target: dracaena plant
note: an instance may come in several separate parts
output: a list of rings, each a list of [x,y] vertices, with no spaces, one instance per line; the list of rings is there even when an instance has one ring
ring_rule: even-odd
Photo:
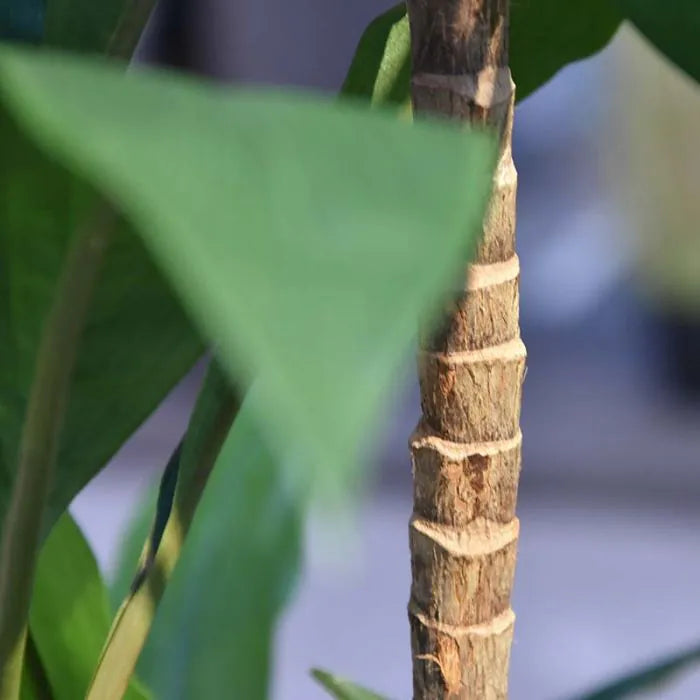
[[[566,3],[550,0],[429,0],[394,7],[373,21],[361,38],[338,101],[271,91],[248,92],[153,70],[124,71],[155,2],[146,0],[0,0],[0,293],[0,699],[265,697],[268,693],[271,636],[298,569],[302,523],[311,494],[336,492],[353,481],[399,362],[419,327],[424,418],[411,441],[416,478],[411,538],[414,583],[410,604],[415,698],[505,698],[513,617],[509,604],[518,525],[513,515],[519,467],[519,405],[524,353],[517,326],[517,259],[514,254],[515,175],[509,144],[514,100],[528,96],[566,64],[600,50],[626,18],[692,77],[700,78],[695,39],[700,29],[696,0],[591,0]],[[124,601],[111,622],[105,589],[89,547],[66,509],[77,492],[94,476],[206,350],[210,365],[187,429],[166,466]],[[599,692],[596,697],[616,697],[674,671],[699,655],[693,650]],[[315,676],[337,698],[377,697],[319,670]],[[473,379],[496,373],[503,391]],[[435,114],[468,124],[467,130],[429,118]],[[479,503],[471,492],[477,471],[482,477]],[[453,480],[456,462],[472,486]],[[457,585],[458,597],[439,595]]]

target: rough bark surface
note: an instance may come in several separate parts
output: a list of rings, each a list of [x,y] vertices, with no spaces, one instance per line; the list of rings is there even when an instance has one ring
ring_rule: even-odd
[[[515,567],[518,530],[515,508],[521,459],[520,404],[526,352],[519,335],[518,312],[519,263],[515,252],[515,204],[517,177],[510,152],[514,90],[507,64],[508,0],[408,0],[413,59],[412,95],[414,110],[495,128],[501,137],[501,148],[482,238],[473,264],[467,266],[464,289],[452,297],[437,328],[421,334],[419,370],[423,416],[411,440],[414,481],[414,510],[409,527],[413,579],[409,609],[412,639],[414,699],[440,699],[499,700],[507,697],[508,667],[514,620],[510,599]]]

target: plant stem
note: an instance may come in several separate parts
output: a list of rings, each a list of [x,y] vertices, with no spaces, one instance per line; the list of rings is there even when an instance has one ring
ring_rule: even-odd
[[[436,333],[425,333],[421,343],[419,366],[423,417],[411,441],[414,470],[414,509],[410,530],[413,580],[409,608],[413,658],[414,700],[502,700],[507,697],[508,669],[514,619],[510,604],[519,526],[515,510],[521,451],[519,420],[525,353],[518,327],[519,262],[515,252],[515,196],[517,179],[510,148],[514,91],[508,67],[508,0],[408,0],[413,55],[412,98],[415,112],[438,114],[459,121],[495,129],[501,138],[500,156],[475,263],[468,266],[463,290],[450,301]]]
[[[158,0],[130,0],[125,8],[111,37],[106,51],[107,55],[127,60],[131,59],[147,22]]]
[[[100,267],[114,223],[114,213],[105,207],[100,209],[83,230],[77,232],[69,250],[55,292],[52,306],[43,328],[19,447],[14,486],[2,533],[2,549],[0,553],[0,700],[16,700],[19,696],[27,620],[43,517],[51,482],[72,374],[81,334]]]
[[[87,700],[121,700],[151,627],[158,605],[179,558],[182,547],[204,489],[240,405],[239,394],[233,390],[227,377],[216,361],[212,361],[206,376],[183,443],[178,447],[168,465],[173,466],[173,459],[178,459],[178,472],[174,503],[161,538],[154,542],[151,536],[145,543],[138,570],[130,591],[115,617],[87,696]]]

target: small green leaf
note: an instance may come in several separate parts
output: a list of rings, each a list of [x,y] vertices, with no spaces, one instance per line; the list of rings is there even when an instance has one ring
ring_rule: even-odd
[[[204,493],[172,579],[169,583],[139,664],[139,672],[158,697],[179,700],[198,698],[237,697],[256,700],[268,697],[270,658],[276,618],[293,587],[298,566],[301,535],[301,507],[280,466],[267,449],[258,429],[250,403],[245,403],[223,448]],[[134,561],[128,561],[130,571]]]
[[[396,368],[412,345],[418,316],[432,311],[453,279],[457,278],[479,232],[496,152],[493,138],[444,126],[403,124],[386,115],[287,94],[238,93],[165,74],[141,71],[128,74],[64,57],[3,50],[0,60],[0,80],[8,105],[30,135],[56,159],[89,179],[131,219],[234,379],[246,382],[252,373],[261,373],[260,415],[280,455],[302,449],[305,463],[327,479],[348,471],[366,446]]]
[[[360,40],[341,90],[341,96],[369,99],[372,104],[390,104],[405,105],[409,99],[408,90],[411,63],[408,19],[406,15],[405,3],[401,3],[379,16],[368,25]]]
[[[108,597],[93,555],[79,528],[69,515],[65,514],[58,521],[43,545],[38,561],[29,619],[31,642],[27,659],[30,674],[40,663],[41,671],[50,687],[53,700],[72,700],[83,697],[88,687],[110,624]],[[125,697],[131,700],[138,700],[148,697],[144,690],[132,683]],[[41,693],[34,694],[41,699]]]
[[[696,0],[673,0],[669,2],[665,0],[616,0],[616,4],[626,16],[650,42],[696,81],[700,81],[700,50],[698,50],[698,37],[700,37],[700,2]]]
[[[351,682],[340,678],[320,669],[313,669],[311,672],[312,676],[325,688],[331,696],[337,700],[385,700],[385,698],[354,684]]]
[[[688,670],[693,666],[700,664],[700,645],[696,645],[689,648],[668,656],[652,664],[637,670],[597,689],[578,697],[577,700],[621,700],[632,697],[640,693],[652,691],[670,682],[680,673]]]

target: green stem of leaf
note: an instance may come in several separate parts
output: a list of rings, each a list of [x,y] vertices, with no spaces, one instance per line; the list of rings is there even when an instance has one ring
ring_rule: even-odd
[[[107,639],[86,700],[119,700],[123,696],[149,632],[158,605],[175,567],[198,504],[219,453],[240,406],[239,394],[231,388],[230,381],[215,360],[208,371],[184,441],[177,449],[169,463],[170,468],[177,459],[178,478],[172,510],[168,503],[167,522],[161,536],[154,539],[152,532],[145,544],[134,583],[116,615]],[[153,528],[154,532],[162,527],[161,498]]]
[[[18,453],[15,481],[2,533],[2,549],[0,553],[0,700],[16,700],[19,696],[28,615],[35,567],[41,536],[42,521],[50,487],[71,379],[81,333],[101,264],[114,223],[114,213],[103,206],[83,230],[77,233],[69,250],[54,296],[53,305],[44,325]]]
[[[129,0],[111,37],[106,51],[107,55],[127,60],[131,59],[147,22],[158,0]]]

